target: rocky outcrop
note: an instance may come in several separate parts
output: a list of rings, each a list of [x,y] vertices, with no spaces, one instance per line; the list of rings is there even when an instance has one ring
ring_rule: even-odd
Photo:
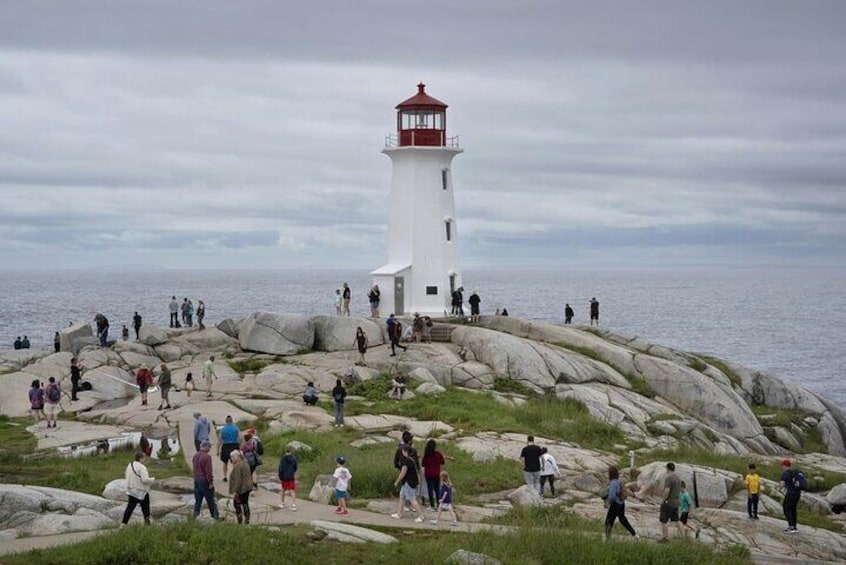
[[[60,338],[60,351],[71,352],[75,354],[79,352],[79,340],[83,338],[93,338],[94,334],[89,323],[85,322],[78,322],[66,328],[59,332]]]
[[[24,535],[49,535],[73,531],[86,531],[100,529],[115,523],[104,514],[116,507],[117,503],[106,499],[76,492],[53,488],[0,484],[0,529],[13,529]]]
[[[324,474],[317,476],[307,498],[313,502],[321,504],[329,504],[334,493],[334,479],[332,475]]]
[[[165,328],[161,328],[153,326],[142,326],[139,332],[139,341],[144,344],[150,346],[155,346],[167,343],[169,337],[168,332]]]
[[[354,342],[357,328],[361,327],[367,335],[370,347],[385,343],[380,327],[372,319],[331,316],[316,316],[312,318],[315,330],[314,349],[318,351],[335,351],[356,350],[357,346]]]
[[[265,312],[256,312],[243,320],[238,327],[239,344],[243,350],[276,355],[293,355],[313,348],[315,336],[314,325],[310,318],[301,315],[289,314],[280,314]]]
[[[698,500],[698,506],[716,508],[722,507],[729,499],[729,495],[733,486],[742,480],[742,476],[736,473],[717,469],[683,464],[676,462],[676,473],[680,479],[686,483],[687,488],[694,500]],[[637,496],[642,499],[648,499],[658,503],[664,491],[664,482],[667,472],[665,462],[654,462],[640,468],[637,480],[638,487]]]
[[[319,520],[314,520],[309,523],[313,527],[326,533],[328,538],[337,541],[359,543],[365,543],[369,542],[387,544],[399,542],[395,537],[373,530],[349,524]]]

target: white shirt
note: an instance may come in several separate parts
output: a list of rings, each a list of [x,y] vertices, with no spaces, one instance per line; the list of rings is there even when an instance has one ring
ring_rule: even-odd
[[[338,466],[332,476],[336,479],[335,488],[341,491],[347,491],[349,482],[351,480],[352,476],[348,469],[342,466]]]
[[[556,462],[554,458],[550,453],[545,453],[547,454],[542,455],[541,460],[542,467],[541,468],[541,475],[545,476],[549,476],[553,475],[558,476],[559,474],[559,469]]]

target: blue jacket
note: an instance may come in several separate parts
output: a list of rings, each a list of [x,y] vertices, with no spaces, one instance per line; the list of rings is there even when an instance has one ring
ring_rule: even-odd
[[[290,481],[294,480],[298,467],[297,459],[291,454],[287,454],[280,459],[278,470],[278,478],[282,481]]]

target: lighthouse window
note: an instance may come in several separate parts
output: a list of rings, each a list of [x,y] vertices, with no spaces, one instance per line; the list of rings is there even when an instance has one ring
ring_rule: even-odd
[[[442,187],[444,191],[448,190],[448,169],[444,168],[446,169],[442,169]]]
[[[426,294],[429,295],[437,295],[438,293],[438,287],[436,286],[426,286]]]
[[[446,239],[447,241],[451,241],[451,223],[453,223],[449,220],[445,220]]]

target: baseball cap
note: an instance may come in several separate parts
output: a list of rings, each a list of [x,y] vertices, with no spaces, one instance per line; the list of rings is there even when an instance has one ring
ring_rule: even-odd
[[[344,456],[342,455],[340,455],[336,457],[336,462],[339,464],[345,464],[346,461]]]

